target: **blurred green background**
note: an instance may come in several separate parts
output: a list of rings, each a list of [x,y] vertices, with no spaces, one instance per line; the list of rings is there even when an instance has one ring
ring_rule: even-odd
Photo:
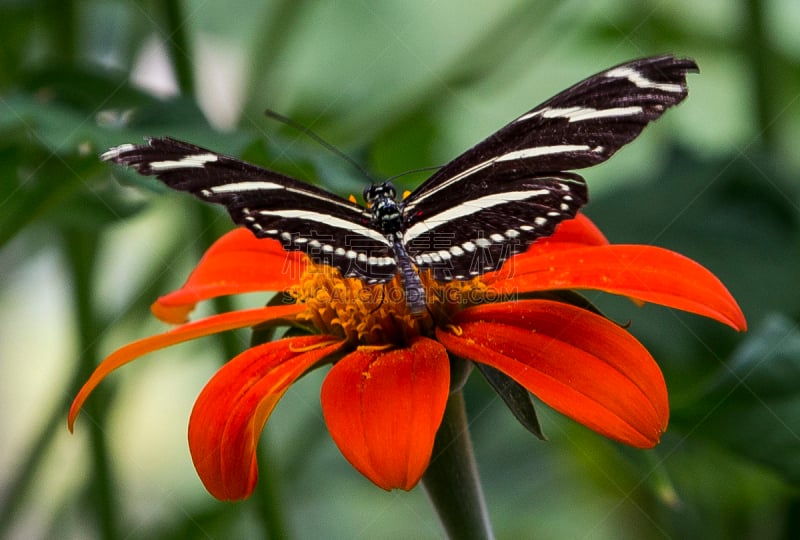
[[[310,127],[365,165],[377,178],[446,162],[511,119],[587,75],[636,57],[668,52],[696,58],[702,73],[689,76],[690,97],[609,162],[584,172],[593,198],[586,211],[613,241],[656,244],[682,252],[714,270],[740,302],[751,328],[745,335],[688,314],[591,294],[591,298],[644,342],[663,368],[671,396],[672,423],[660,446],[649,452],[625,449],[541,406],[538,411],[550,442],[538,441],[522,429],[481,379],[475,376],[466,387],[472,434],[497,538],[592,539],[683,538],[800,538],[800,211],[800,3],[795,0],[537,1],[209,1],[0,0],[0,538],[438,538],[443,534],[423,491],[381,492],[347,464],[326,433],[319,406],[320,373],[314,372],[292,388],[279,405],[262,437],[261,482],[254,498],[239,504],[220,503],[206,493],[191,466],[185,428],[194,398],[217,367],[248,344],[247,332],[208,339],[153,354],[116,373],[95,392],[70,437],[66,429],[66,408],[80,385],[103,356],[127,342],[165,329],[149,315],[148,303],[179,285],[207,245],[231,226],[226,214],[99,161],[97,155],[114,144],[139,141],[145,135],[178,137],[312,181],[344,195],[361,192],[366,180],[304,136],[264,118],[262,111],[270,107]],[[264,303],[261,296],[232,300],[234,307]],[[401,188],[414,187],[424,174],[400,178]],[[227,308],[220,302],[201,313]]]

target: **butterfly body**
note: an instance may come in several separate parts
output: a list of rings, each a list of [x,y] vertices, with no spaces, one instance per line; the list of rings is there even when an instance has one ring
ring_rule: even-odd
[[[400,274],[410,312],[416,316],[425,312],[425,292],[417,271],[426,269],[439,281],[466,280],[501,267],[510,256],[523,251],[538,238],[550,235],[561,221],[572,218],[589,199],[584,179],[570,171],[601,163],[638,135],[644,127],[687,96],[685,73],[698,70],[693,61],[670,56],[637,59],[589,77],[524,114],[443,167],[400,202],[391,183],[374,184],[364,189],[366,208],[311,185],[212,151],[170,138],[152,138],[142,145],[125,144],[108,150],[101,158],[134,168],[143,175],[154,175],[174,189],[189,192],[203,200],[224,205],[236,223],[248,227],[258,237],[278,239],[286,249],[304,251],[313,261],[335,267],[346,277],[357,277],[369,284],[386,282]]]

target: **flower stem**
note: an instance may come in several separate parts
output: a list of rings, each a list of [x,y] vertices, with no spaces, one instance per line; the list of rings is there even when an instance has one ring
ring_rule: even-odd
[[[192,96],[195,91],[195,84],[193,73],[191,44],[187,34],[187,23],[188,18],[183,11],[183,4],[177,0],[168,0],[161,5],[163,11],[168,39],[166,40],[179,88],[183,95]]]
[[[80,369],[82,373],[80,380],[85,380],[98,362],[99,315],[94,304],[94,283],[97,257],[100,245],[100,239],[96,232],[68,229],[63,232],[65,255],[73,282],[74,294],[74,310],[80,340],[79,344],[82,358]],[[108,410],[109,399],[97,399],[85,409],[95,420],[89,424],[90,448],[92,453],[90,498],[88,502],[94,510],[101,538],[108,539],[118,538],[120,533],[118,509],[116,503],[112,470],[109,458],[108,434],[103,428],[103,418]]]
[[[457,390],[451,394],[447,404],[443,420],[435,439],[432,460],[422,480],[425,489],[449,538],[469,540],[488,539],[494,538],[486,507],[468,428],[465,404],[462,390]]]

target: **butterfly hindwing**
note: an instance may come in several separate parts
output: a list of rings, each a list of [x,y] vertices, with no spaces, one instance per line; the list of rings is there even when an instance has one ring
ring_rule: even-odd
[[[276,238],[288,250],[305,251],[314,261],[337,267],[343,275],[359,277],[376,282],[390,280],[396,272],[396,262],[387,239],[381,232],[372,228],[364,208],[318,188],[291,178],[197,146],[170,138],[153,138],[143,145],[122,145],[106,152],[102,158],[136,169],[140,174],[156,176],[172,189],[189,192],[203,200],[224,205],[236,223],[247,227],[259,237]]]
[[[431,268],[436,279],[443,281],[469,279],[500,267],[511,255],[522,252],[537,238],[551,235],[557,225],[567,217],[573,217],[579,208],[587,202],[586,184],[581,177],[572,173],[561,173],[557,175],[540,176],[507,181],[490,192],[460,199],[440,212],[415,221],[404,233],[407,251],[419,268]]]

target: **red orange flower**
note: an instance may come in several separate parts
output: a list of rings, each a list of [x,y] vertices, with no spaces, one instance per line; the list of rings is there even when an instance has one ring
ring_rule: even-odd
[[[321,388],[322,411],[333,439],[350,464],[383,489],[411,489],[425,472],[450,390],[450,355],[487,365],[507,375],[555,409],[611,439],[642,448],[654,446],[666,428],[669,412],[666,387],[658,366],[644,347],[626,330],[593,311],[564,302],[536,297],[535,293],[564,289],[595,289],[698,313],[742,331],[747,326],[738,305],[718,279],[697,263],[666,249],[637,245],[611,245],[586,217],[562,223],[555,234],[509,260],[502,269],[467,282],[440,284],[423,275],[429,298],[429,311],[422,319],[408,315],[398,282],[374,286],[341,277],[330,268],[315,265],[298,253],[285,253],[277,241],[257,239],[245,229],[236,229],[213,244],[182,288],[157,300],[152,310],[161,320],[180,325],[165,333],[136,341],[114,352],[100,364],[75,399],[69,413],[70,430],[87,396],[110,372],[141,355],[177,343],[233,328],[287,324],[315,331],[312,335],[280,339],[250,348],[223,366],[200,393],[189,421],[189,442],[194,464],[205,486],[217,499],[241,499],[252,493],[257,477],[256,449],[258,438],[276,403],[295,380],[321,364],[333,364]],[[287,292],[294,302],[220,314],[193,322],[184,322],[196,303],[220,295],[269,290]]]

